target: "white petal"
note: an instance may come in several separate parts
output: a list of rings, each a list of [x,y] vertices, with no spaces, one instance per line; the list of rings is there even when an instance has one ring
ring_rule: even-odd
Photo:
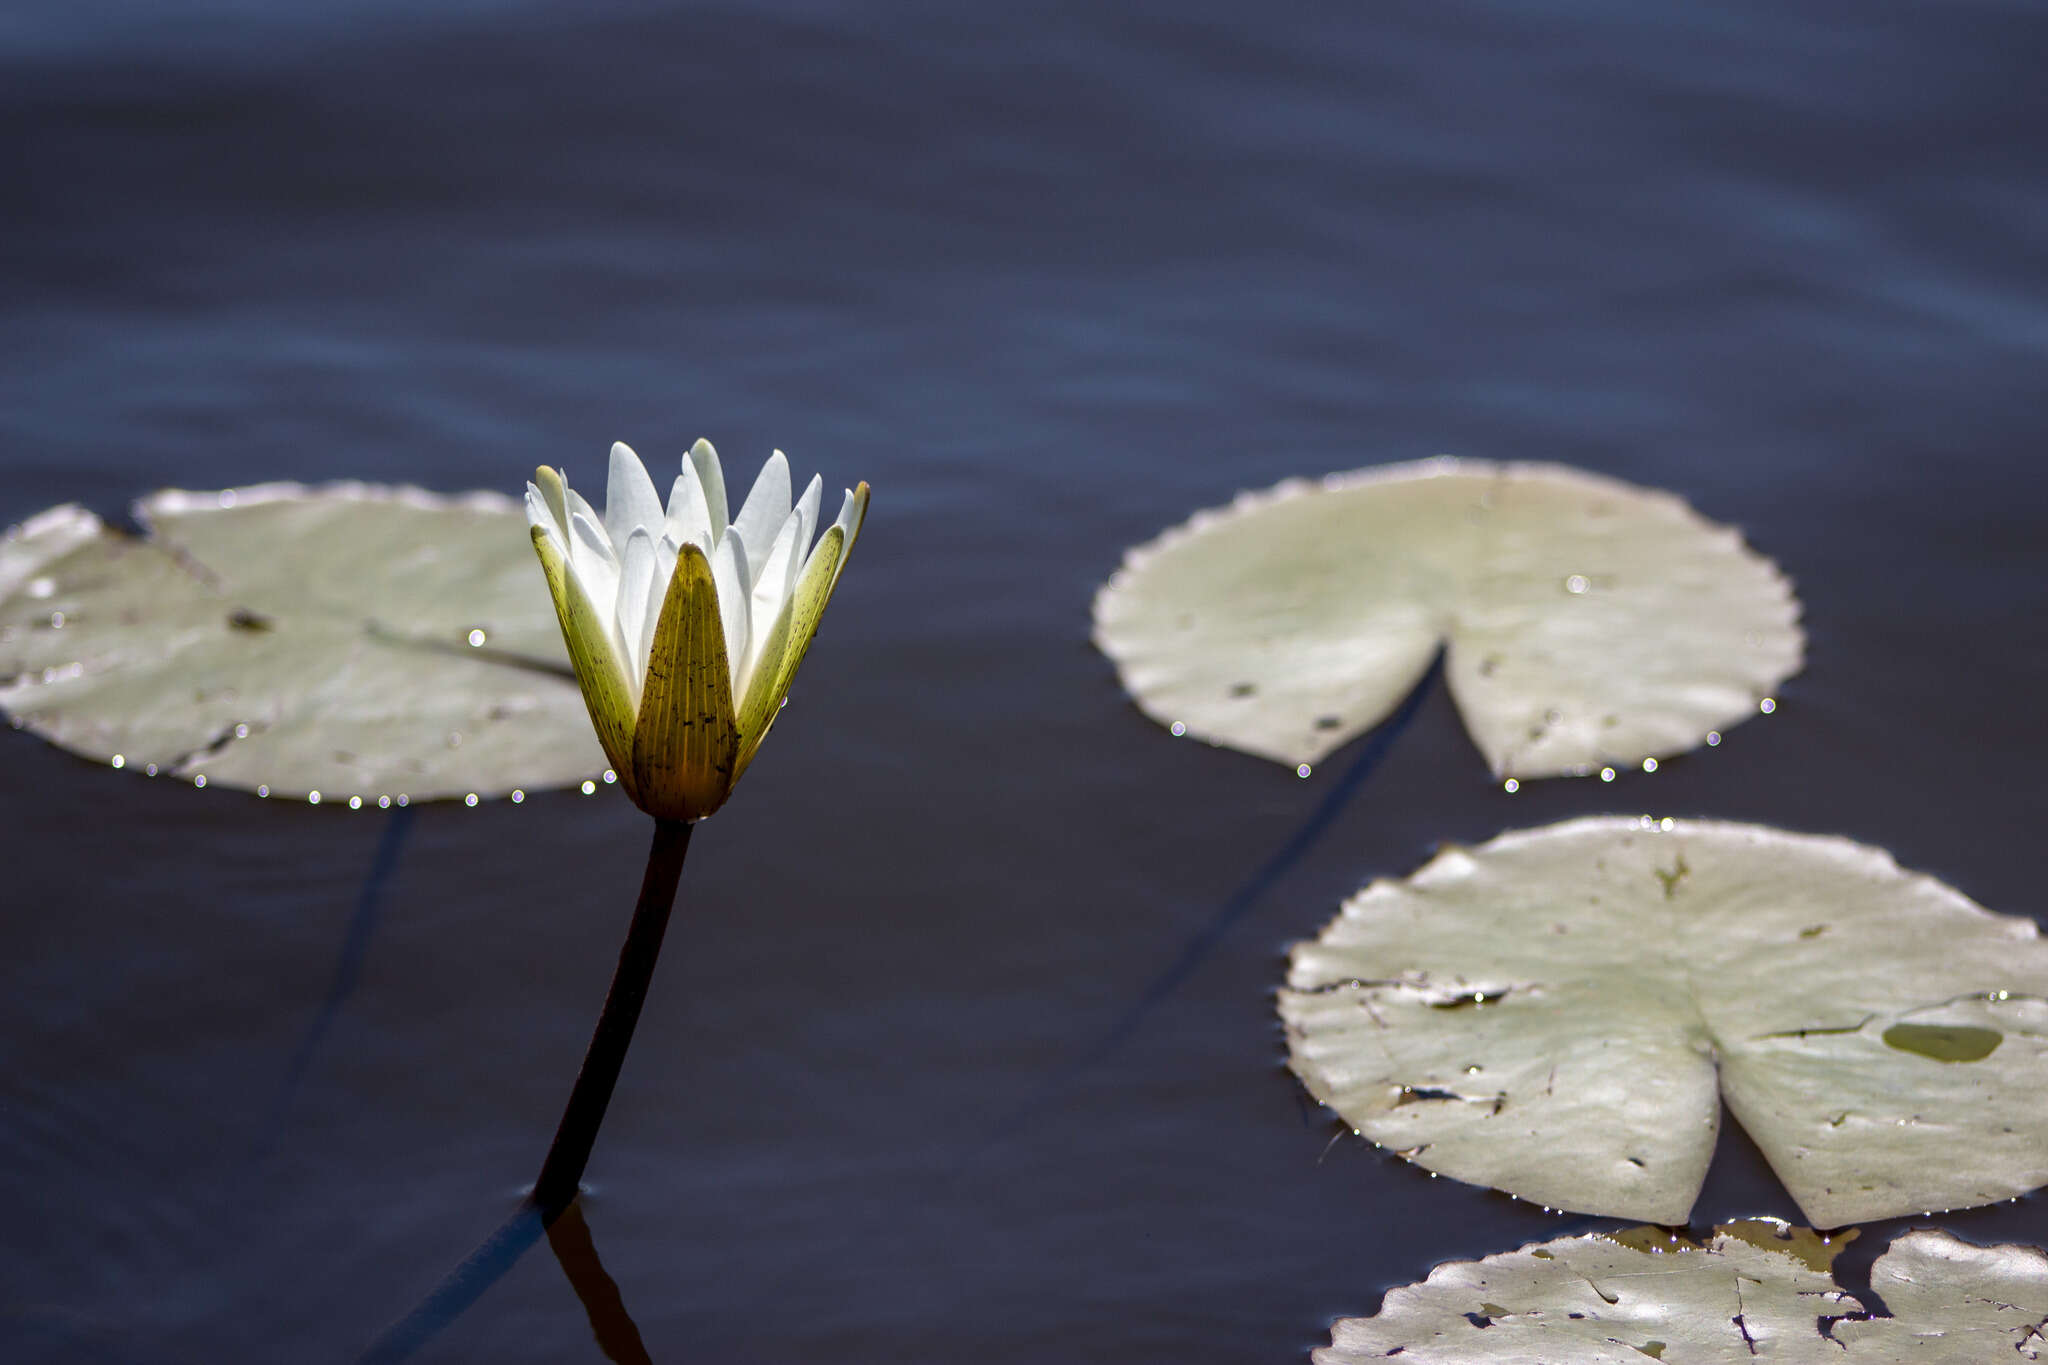
[[[649,576],[647,591],[644,598],[640,640],[640,669],[636,679],[636,689],[644,689],[646,671],[651,662],[651,654],[662,608],[665,603],[670,576],[660,573],[660,545],[649,538],[654,547],[655,567]]]
[[[791,513],[791,483],[786,457],[778,449],[765,463],[743,506],[733,520],[733,529],[744,542],[749,562],[758,565],[765,561],[778,530]]]
[[[740,536],[726,535],[719,543],[711,558],[714,583],[717,590],[721,618],[725,629],[728,657],[736,693],[749,643],[751,620],[745,550]]]
[[[708,555],[715,544],[717,527],[712,524],[700,477],[693,463],[685,460],[682,474],[673,482],[664,525],[665,536],[679,547],[684,542],[696,542]]]
[[[566,509],[572,524],[575,516],[581,514],[602,532],[604,525],[603,517],[583,496],[565,484]],[[616,561],[616,549],[607,532],[603,538],[608,553]]]
[[[703,493],[714,544],[722,537],[728,524],[728,503],[722,468],[715,450],[709,442],[700,438],[693,446],[687,460],[697,474],[699,485]]]
[[[842,543],[840,558],[844,558],[844,539],[851,534],[855,515],[854,498],[852,493],[848,491],[841,511],[834,524],[842,529]],[[803,565],[799,570],[799,578],[825,546],[822,537],[817,543],[811,546],[803,561]]]
[[[654,593],[656,557],[653,539],[644,527],[636,527],[627,539],[621,561],[621,575],[616,601],[616,617],[620,634],[626,645],[627,672],[633,683],[636,706],[644,682],[654,625],[650,603]]]
[[[835,521],[845,534],[840,553],[842,568],[845,559],[850,553],[853,544],[858,535],[865,511],[865,501],[859,498],[854,491],[847,489],[841,511]]]
[[[664,513],[654,484],[637,454],[624,443],[614,443],[610,453],[610,466],[604,524],[614,545],[622,547],[635,526],[647,528],[654,535],[660,534],[664,523]]]
[[[736,695],[742,693],[756,663],[758,653],[769,637],[771,626],[794,592],[801,563],[801,518],[793,513],[785,522],[760,570],[750,596],[750,621],[760,626],[749,643],[749,655],[743,668],[736,671],[734,687]]]
[[[783,654],[788,649],[791,620],[795,607],[793,594],[784,600],[774,617],[754,617],[755,638],[750,644],[750,651],[755,657],[750,661],[744,681],[745,690],[736,695],[735,703],[741,717],[749,716],[764,699],[756,695],[757,690],[774,687]]]
[[[525,500],[525,509],[531,526],[542,529],[566,560],[568,552],[561,528],[541,490],[536,484],[528,482]]]
[[[657,597],[665,597],[668,585],[674,574],[681,547],[674,541],[663,535],[655,544],[656,562],[655,581]]]
[[[800,561],[811,543],[813,532],[817,529],[822,491],[822,478],[815,474],[791,514],[793,518],[799,518],[799,530],[797,536],[797,547]]]
[[[832,578],[834,586],[843,571],[862,528],[870,496],[869,484],[862,482],[854,490],[848,490],[845,504],[835,524],[842,528],[843,536]]]
[[[582,512],[573,512],[571,518],[571,531],[568,560],[569,573],[580,583],[591,602],[604,612],[607,624],[616,627],[616,614],[604,610],[617,601],[619,566],[611,545],[600,526]],[[624,641],[615,632],[612,646],[624,658]]]

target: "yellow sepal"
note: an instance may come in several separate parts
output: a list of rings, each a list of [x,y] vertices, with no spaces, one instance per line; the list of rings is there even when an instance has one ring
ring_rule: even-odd
[[[545,504],[555,519],[558,529],[564,537],[570,535],[570,524],[566,498],[566,484],[560,471],[548,466],[539,466],[535,474],[535,483],[541,493]]]
[[[656,625],[631,755],[639,806],[660,819],[695,820],[713,813],[725,800],[737,775],[738,729],[731,689],[730,667],[716,589],[709,561],[697,544],[686,542],[681,548]]]
[[[534,526],[530,532],[557,611],[559,624],[595,731],[612,768],[630,796],[638,801],[632,764],[635,719],[630,699],[632,690],[621,658],[613,647],[605,620],[581,586],[568,572],[561,548],[544,527]]]
[[[748,689],[746,707],[740,718],[741,743],[735,777],[743,773],[776,719],[832,593],[844,554],[845,533],[836,525],[828,529],[810,556],[786,611],[786,622],[777,622],[784,639],[771,639],[771,647],[779,646],[779,657],[764,652]]]

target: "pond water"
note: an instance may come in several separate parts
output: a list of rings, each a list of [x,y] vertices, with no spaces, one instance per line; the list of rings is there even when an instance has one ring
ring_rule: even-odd
[[[747,472],[774,444],[831,482],[873,481],[874,514],[786,716],[732,804],[699,833],[670,942],[590,1174],[589,1241],[654,1361],[1287,1362],[1433,1265],[1595,1225],[1426,1175],[1338,1132],[1286,1073],[1271,1000],[1286,943],[1315,931],[1363,879],[1411,870],[1435,844],[1599,810],[1751,819],[1875,842],[1997,910],[2040,915],[2048,647],[2048,185],[2048,11],[2023,3],[1356,5],[593,4],[26,0],[0,16],[0,150],[10,171],[0,321],[0,524],[74,498],[110,514],[150,488],[344,477],[514,491],[537,462],[595,486],[612,438],[666,460],[701,433]],[[85,764],[22,734],[0,734],[0,1200],[0,1357],[61,1361],[351,1360],[505,1219],[551,1136],[629,914],[648,827],[616,792],[394,814],[278,806]],[[1242,487],[1441,452],[1564,461],[1680,492],[1785,566],[1806,602],[1811,661],[1772,714],[1653,774],[1499,788],[1436,686],[1354,793],[1335,784],[1354,747],[1310,777],[1170,737],[1135,713],[1087,639],[1089,596],[1129,545]],[[562,1261],[539,1246],[423,1349],[421,1361],[602,1359]],[[1739,1132],[1727,1132],[1697,1218],[1798,1212]],[[2040,1199],[1931,1220],[1974,1240],[2048,1241]],[[1903,1222],[1865,1231],[1864,1266]]]

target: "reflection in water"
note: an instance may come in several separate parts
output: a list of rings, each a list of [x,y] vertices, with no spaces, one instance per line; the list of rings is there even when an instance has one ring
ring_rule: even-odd
[[[1138,1030],[1147,1015],[1183,983],[1245,915],[1310,851],[1389,751],[1394,741],[1411,722],[1442,672],[1442,651],[1393,714],[1364,739],[1358,753],[1292,836],[1260,865],[1184,943],[1175,959],[1091,1046],[1036,1088],[997,1122],[971,1154],[976,1156],[1026,1122],[1032,1114],[1089,1068],[1106,1058]]]
[[[547,1229],[548,1241],[587,1314],[595,1340],[607,1358],[621,1365],[653,1365],[636,1326],[625,1306],[617,1286],[601,1265],[579,1202],[573,1202]]]
[[[607,1358],[621,1365],[651,1365],[650,1358],[617,1287],[600,1262],[579,1201],[573,1201],[551,1220],[530,1198],[408,1314],[390,1327],[359,1357],[359,1365],[386,1365],[407,1359],[453,1323],[518,1263],[543,1232],[585,1310],[596,1342]]]

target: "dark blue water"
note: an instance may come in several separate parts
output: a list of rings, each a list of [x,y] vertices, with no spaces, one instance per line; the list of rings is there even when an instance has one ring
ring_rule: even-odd
[[[735,800],[696,840],[678,919],[591,1174],[590,1242],[655,1361],[1284,1362],[1432,1266],[1582,1226],[1339,1142],[1285,1073],[1270,1001],[1281,953],[1365,877],[1407,871],[1436,843],[1601,809],[1740,817],[1857,836],[2005,911],[2042,914],[2048,521],[2048,8],[2018,3],[1007,6],[258,3],[17,0],[0,18],[0,524],[71,498],[110,512],[149,488],[340,476],[513,490],[537,462],[593,483],[612,438],[669,458],[702,433],[745,469],[775,444],[831,481],[872,480],[875,512],[789,711]],[[640,872],[645,820],[616,797],[420,811],[369,906],[387,818],[151,783],[0,733],[0,1354],[13,1361],[350,1360],[502,1222],[545,1147],[603,991]],[[1087,639],[1087,600],[1127,545],[1244,486],[1438,452],[1565,461],[1680,491],[1786,566],[1807,604],[1812,660],[1776,713],[1651,776],[1497,789],[1438,691],[1313,845],[1181,965],[1240,887],[1310,822],[1347,753],[1313,778],[1168,738],[1130,709]],[[417,1358],[544,1362],[603,1358],[564,1264],[539,1245]],[[1697,1217],[1797,1212],[1738,1134],[1729,1134]],[[1976,1240],[2048,1240],[2034,1200],[1936,1220]]]

